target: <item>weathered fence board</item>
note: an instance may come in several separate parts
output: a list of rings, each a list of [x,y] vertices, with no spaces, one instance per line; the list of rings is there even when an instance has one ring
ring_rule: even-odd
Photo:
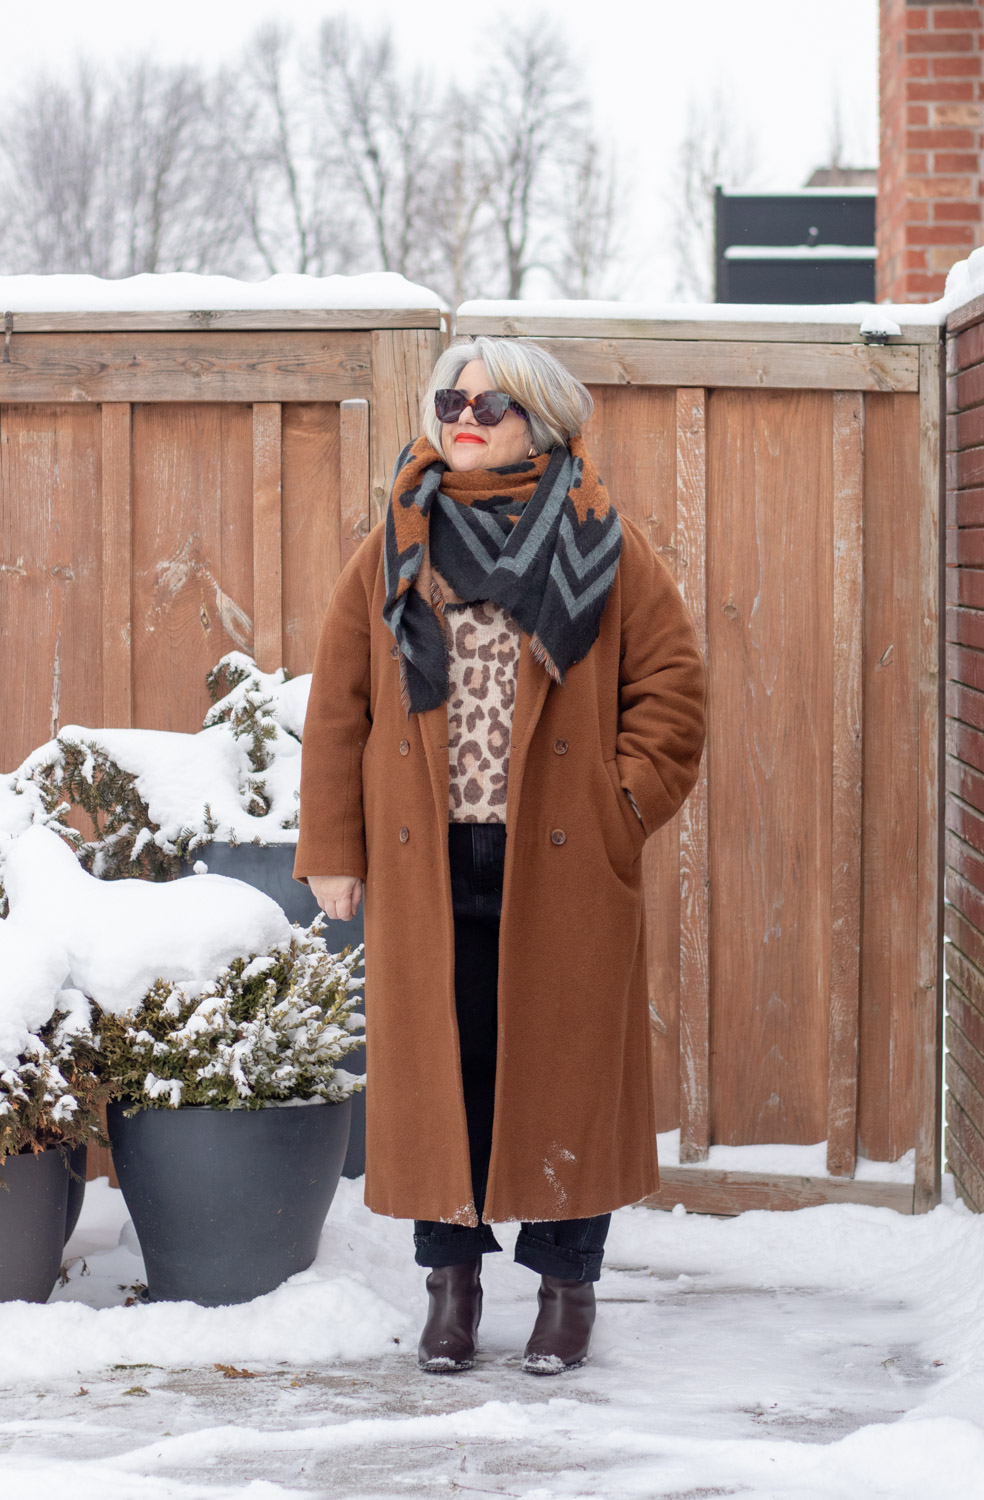
[[[288,339],[276,332],[224,332],[198,333],[15,334],[9,343],[9,360],[0,363],[0,402],[67,402],[126,401],[138,389],[143,402],[337,401],[367,395],[370,383],[370,334],[298,330]]]
[[[97,408],[49,408],[25,405],[0,409],[0,494],[20,500],[0,505],[0,616],[4,623],[6,673],[19,690],[7,695],[0,731],[9,745],[24,746],[23,753],[48,739],[58,726],[100,711],[103,699],[102,642],[101,418]]]
[[[102,612],[103,723],[107,725],[128,725],[132,718],[131,553],[132,547],[131,476],[131,407],[129,403],[104,403],[101,408],[102,422],[101,480],[102,572],[100,593]]]
[[[864,564],[863,471],[864,406],[859,393],[836,393],[833,399],[833,706],[832,781],[830,1014],[828,1027],[827,1168],[833,1175],[853,1176],[857,1153],[857,1098],[860,1008],[861,833],[863,812],[863,568]]]
[[[284,439],[284,549],[283,558],[285,638],[285,664],[291,672],[310,671],[325,609],[340,569],[341,554],[339,508],[340,417],[337,405],[303,403],[285,408]]]
[[[707,757],[702,758],[697,782],[681,813],[679,847],[681,911],[680,924],[680,1161],[685,1164],[707,1158],[711,1139],[710,1058],[711,1001],[709,951],[709,849]],[[706,449],[707,391],[681,388],[676,397],[677,455],[677,500],[679,524],[680,566],[678,577],[681,593],[694,621],[699,647],[707,659],[707,453]]]
[[[563,362],[578,369],[586,384],[689,386],[726,388],[849,389],[872,391],[918,391],[920,354],[916,348],[834,344],[722,342],[711,339],[684,341],[552,338],[550,347]]]
[[[262,670],[273,671],[283,664],[283,610],[282,587],[283,561],[282,525],[282,406],[278,403],[256,403],[252,412],[252,526],[254,594],[253,655]]]

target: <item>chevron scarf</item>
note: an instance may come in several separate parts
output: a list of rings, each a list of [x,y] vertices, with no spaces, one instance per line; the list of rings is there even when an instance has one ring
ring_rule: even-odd
[[[553,679],[562,685],[568,669],[587,654],[596,637],[620,556],[622,526],[581,438],[576,435],[569,445],[504,468],[454,472],[424,436],[405,447],[397,461],[385,525],[385,622],[395,637],[400,665],[401,698],[407,713],[428,711],[446,701],[450,692],[448,646],[441,617],[446,604],[489,600],[505,608],[530,637],[531,651]]]

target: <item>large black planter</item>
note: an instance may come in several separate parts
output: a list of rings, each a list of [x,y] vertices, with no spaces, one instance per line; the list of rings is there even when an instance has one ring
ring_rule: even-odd
[[[296,843],[258,845],[251,843],[213,842],[193,856],[207,864],[209,872],[236,878],[263,891],[279,904],[290,921],[308,927],[318,914],[319,908],[309,887],[293,878]],[[365,1172],[365,1091],[352,1095],[351,1128],[342,1175],[352,1178]],[[347,945],[354,947],[365,942],[362,905],[351,921],[326,920],[324,935],[332,950],[339,951]],[[365,1046],[349,1053],[341,1065],[349,1072],[360,1075],[366,1071]],[[186,864],[182,875],[192,875],[193,860]]]
[[[348,1138],[352,1101],[342,1103],[253,1110],[210,1109],[206,1107],[144,1108],[127,1119],[122,1102],[108,1105],[108,1126],[117,1176],[142,1249],[150,1300],[189,1300],[208,1306],[244,1302],[269,1291],[313,1262],[326,1215],[337,1187]]]
[[[87,1144],[74,1147],[69,1154],[69,1181],[67,1195],[65,1242],[69,1240],[77,1225],[83,1205],[86,1184],[87,1156]]]
[[[65,1241],[69,1178],[67,1155],[54,1147],[35,1156],[32,1152],[8,1157],[0,1168],[0,1301],[21,1300],[38,1303],[47,1302],[59,1275]]]

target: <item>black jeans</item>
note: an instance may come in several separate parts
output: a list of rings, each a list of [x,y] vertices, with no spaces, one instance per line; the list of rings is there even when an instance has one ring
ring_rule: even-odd
[[[480,1220],[484,1204],[492,1139],[497,1037],[498,946],[506,836],[505,824],[449,823],[449,851],[455,946],[455,992],[463,1089],[468,1130],[474,1201]],[[515,1245],[515,1260],[539,1273],[570,1280],[598,1280],[611,1214],[588,1218],[522,1223]],[[435,1221],[414,1221],[416,1264],[429,1267],[444,1266],[469,1260],[482,1253],[502,1250],[488,1223],[466,1226]]]

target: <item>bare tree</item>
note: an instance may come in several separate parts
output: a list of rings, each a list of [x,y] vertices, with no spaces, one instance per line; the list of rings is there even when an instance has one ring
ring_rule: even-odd
[[[90,65],[80,62],[73,78],[66,83],[40,75],[7,107],[0,122],[0,172],[6,209],[0,224],[0,245],[6,270],[44,272],[69,268],[107,275],[113,240],[113,208],[102,192],[103,163],[109,144],[96,76]]]
[[[212,72],[130,58],[112,70],[83,62],[66,82],[37,76],[20,97],[0,106],[0,181],[6,210],[0,221],[0,270],[81,271],[107,277],[180,269],[244,275],[292,270],[317,275],[380,268],[432,285],[453,304],[476,294],[521,296],[529,273],[537,269],[568,295],[598,294],[610,272],[617,230],[614,167],[595,136],[581,80],[560,32],[541,17],[494,37],[485,74],[464,87],[403,66],[388,31],[368,33],[338,15],[323,22],[312,45],[272,23],[258,31],[234,67]]]
[[[563,193],[563,177],[577,153],[588,114],[580,73],[573,63],[562,33],[542,14],[506,32],[482,90],[484,130],[492,171],[491,198],[497,214],[504,259],[504,296],[518,299],[530,269],[548,264],[547,231]]]
[[[222,114],[227,149],[237,162],[242,223],[260,264],[269,274],[285,270],[321,275],[350,271],[360,264],[368,242],[360,216],[346,188],[344,163],[319,118],[293,38],[282,26],[271,25],[261,28],[248,45],[240,65],[224,74],[225,102]]]
[[[433,149],[436,119],[434,91],[419,71],[406,76],[399,68],[391,36],[385,29],[373,36],[360,34],[346,19],[330,18],[322,22],[316,54],[307,75],[316,90],[322,118],[342,168],[347,188],[361,207],[378,268],[416,276],[434,256],[430,246],[431,217],[427,205],[433,178]]]
[[[6,201],[0,236],[0,252],[7,271],[75,271],[110,277],[165,270],[205,270],[224,258],[238,234],[231,184],[216,151],[209,86],[195,68],[166,68],[137,58],[112,75],[84,61],[66,82],[40,76],[0,115],[0,176]]]
[[[579,144],[579,151],[566,175],[565,188],[559,214],[558,252],[552,268],[553,277],[562,296],[573,298],[597,297],[614,294],[612,282],[618,266],[618,246],[622,221],[621,205],[616,168],[612,154],[606,154],[594,134],[586,133]]]
[[[714,295],[714,196],[716,185],[744,186],[755,169],[755,151],[747,133],[742,130],[721,90],[715,91],[701,104],[692,96],[688,106],[686,127],[673,170],[667,204],[671,220],[670,243],[675,265],[675,295],[685,300],[711,301]]]
[[[452,307],[479,294],[492,283],[500,263],[498,229],[490,197],[494,176],[473,98],[458,88],[450,89],[440,107],[429,206],[429,224],[434,263],[429,273],[431,282]]]

